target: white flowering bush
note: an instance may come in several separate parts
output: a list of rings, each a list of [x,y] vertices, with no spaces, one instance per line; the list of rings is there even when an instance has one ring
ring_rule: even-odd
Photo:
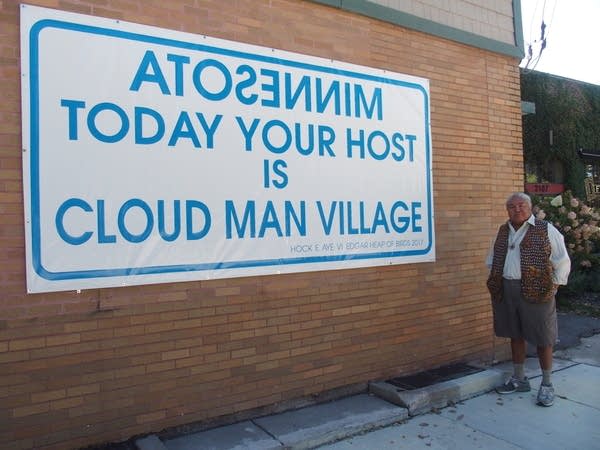
[[[572,290],[578,291],[585,290],[600,291],[600,212],[590,207],[567,191],[553,198],[543,197],[532,197],[533,208],[532,212],[537,218],[549,221],[562,233],[572,262],[571,275],[569,279],[569,285]]]

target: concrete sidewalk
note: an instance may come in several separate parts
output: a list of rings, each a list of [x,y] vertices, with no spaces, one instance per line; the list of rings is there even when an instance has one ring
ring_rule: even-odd
[[[532,392],[501,396],[492,391],[442,409],[437,413],[429,413],[414,417],[404,423],[376,430],[361,436],[356,436],[322,447],[331,450],[434,449],[456,449],[465,450],[480,449],[511,450],[524,449],[531,450],[600,449],[600,366],[573,363],[568,365],[554,373],[553,381],[557,394],[554,406],[547,408],[536,406],[536,395],[540,377],[532,379]],[[597,350],[600,349],[600,339],[596,339]],[[528,376],[534,376],[531,370]],[[537,361],[529,360],[530,364]]]
[[[462,449],[600,449],[600,334],[581,339],[580,345],[556,351],[553,380],[557,395],[554,406],[545,409],[534,404],[541,375],[536,357],[527,359],[526,372],[532,383],[532,392],[501,396],[492,391],[512,370],[511,363],[504,363],[471,375],[409,391],[401,391],[391,385],[371,384],[371,393],[352,396],[340,400],[164,440],[154,435],[135,441],[139,450],[310,449],[314,448],[333,449]]]

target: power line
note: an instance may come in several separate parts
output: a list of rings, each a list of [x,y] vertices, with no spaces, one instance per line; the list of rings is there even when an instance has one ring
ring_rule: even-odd
[[[532,24],[530,28],[530,41],[527,48],[527,61],[524,70],[534,70],[540,60],[543,53],[547,46],[547,42],[556,9],[556,0],[555,1],[550,18],[550,23],[547,25],[544,19],[546,12],[546,0],[544,0],[541,13],[540,35],[539,40],[532,40],[531,37],[534,28],[533,25],[535,18],[535,13],[537,10],[538,5],[537,1],[532,18]],[[539,51],[535,57],[533,53],[533,45],[539,43]],[[533,65],[531,69],[529,65]]]

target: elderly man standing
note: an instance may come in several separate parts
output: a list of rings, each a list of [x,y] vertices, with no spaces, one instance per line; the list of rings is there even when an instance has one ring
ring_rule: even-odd
[[[562,235],[553,225],[532,215],[532,205],[530,197],[523,193],[514,193],[508,197],[506,204],[509,220],[500,226],[497,236],[486,262],[490,270],[487,285],[492,297],[494,328],[496,336],[510,338],[513,367],[513,374],[507,382],[495,390],[501,394],[530,391],[530,384],[524,373],[524,364],[526,356],[526,341],[537,347],[537,353],[542,373],[542,380],[537,397],[538,406],[551,406],[554,401],[554,390],[551,379],[553,356],[553,347],[557,338],[557,323],[555,297],[558,286],[567,284],[571,264]]]

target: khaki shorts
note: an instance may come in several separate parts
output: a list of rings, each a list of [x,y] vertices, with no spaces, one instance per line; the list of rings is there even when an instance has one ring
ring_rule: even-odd
[[[520,280],[511,280],[503,279],[503,297],[501,302],[492,302],[493,307],[494,329],[496,336],[517,339],[523,338],[534,346],[553,346],[557,339],[557,320],[555,299],[544,303],[531,303],[524,300],[521,294],[521,287]]]

